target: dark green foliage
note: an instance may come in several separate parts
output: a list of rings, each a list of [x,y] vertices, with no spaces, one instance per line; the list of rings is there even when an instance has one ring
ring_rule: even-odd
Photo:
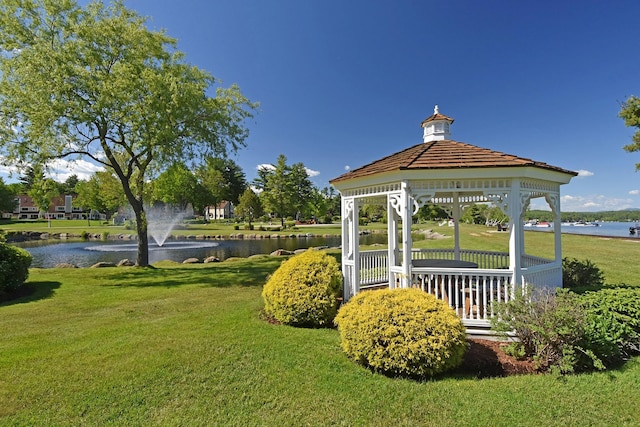
[[[587,335],[589,319],[580,299],[580,296],[567,290],[559,289],[557,293],[552,290],[540,290],[533,292],[516,293],[515,298],[508,302],[497,303],[494,308],[497,314],[492,320],[492,327],[499,332],[514,332],[519,341],[511,344],[511,352],[533,358],[537,369],[541,371],[556,371],[564,374],[584,370],[605,368],[603,362],[589,347],[590,341]]]
[[[0,299],[9,295],[19,289],[24,283],[28,277],[29,270],[32,260],[30,253],[23,249],[9,245],[4,243],[0,243]]]
[[[568,289],[585,288],[597,289],[601,288],[604,283],[604,274],[597,266],[588,259],[583,261],[573,258],[563,258],[562,264],[563,276],[563,287]]]
[[[494,308],[498,316],[491,320],[493,328],[501,332],[515,332],[518,341],[511,344],[510,350],[513,355],[532,357],[541,371],[554,370],[564,373],[602,369],[620,363],[631,355],[640,353],[640,288],[620,288],[590,292],[580,295],[568,290],[558,289],[556,293],[549,291],[537,291],[533,293],[518,294],[514,299],[506,303],[498,303]]]
[[[612,289],[604,289],[597,292],[588,292],[581,296],[582,301],[589,316],[587,327],[587,333],[591,341],[591,347],[609,363],[614,364],[640,352],[640,288],[614,288]]]
[[[349,358],[360,364],[385,375],[418,378],[430,377],[454,368],[462,363],[467,344],[465,327],[454,311],[444,302],[421,290],[408,288],[403,289],[368,291],[359,293],[341,308],[335,320],[341,334],[341,346]]]

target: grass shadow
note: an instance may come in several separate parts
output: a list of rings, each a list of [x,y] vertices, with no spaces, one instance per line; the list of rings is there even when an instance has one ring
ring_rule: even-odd
[[[270,260],[263,262],[240,262],[220,263],[204,266],[199,265],[184,267],[157,268],[147,269],[129,268],[105,275],[103,285],[121,287],[172,287],[190,285],[195,285],[224,288],[233,286],[250,287],[262,286],[279,265],[282,260]]]
[[[26,303],[43,299],[50,298],[60,286],[61,282],[49,281],[43,281],[39,282],[28,282],[16,292],[6,296],[0,300],[0,307]]]

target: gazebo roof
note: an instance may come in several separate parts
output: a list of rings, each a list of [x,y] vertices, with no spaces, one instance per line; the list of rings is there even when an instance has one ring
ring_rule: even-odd
[[[523,167],[533,167],[574,176],[578,173],[541,162],[452,140],[439,140],[418,144],[348,172],[329,181],[333,183],[371,176],[383,173],[407,170],[431,170],[485,168]],[[434,117],[430,116],[425,122]]]

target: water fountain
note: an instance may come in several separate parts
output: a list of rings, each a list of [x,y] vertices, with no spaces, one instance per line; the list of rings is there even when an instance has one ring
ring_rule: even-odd
[[[172,213],[163,212],[157,209],[149,208],[147,210],[148,234],[156,243],[160,248],[164,245],[172,230],[183,218],[183,213]]]

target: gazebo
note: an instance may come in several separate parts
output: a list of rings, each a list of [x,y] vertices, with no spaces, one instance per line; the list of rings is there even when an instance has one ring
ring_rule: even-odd
[[[330,181],[342,195],[342,266],[345,302],[363,289],[382,286],[390,288],[418,287],[444,300],[459,313],[469,333],[488,334],[492,301],[509,301],[516,290],[528,284],[537,288],[562,287],[561,227],[554,226],[554,253],[550,259],[529,255],[525,251],[523,214],[532,199],[544,198],[554,214],[554,224],[560,224],[560,185],[568,183],[577,173],[541,162],[479,147],[450,139],[450,127],[454,120],[440,113],[436,105],[433,114],[422,122],[423,142],[348,172]],[[490,203],[500,208],[509,218],[509,253],[483,251],[460,247],[459,220],[464,207],[476,203]],[[413,249],[411,233],[412,218],[422,205],[437,204],[448,212],[454,223],[453,249]],[[386,207],[388,224],[388,248],[384,250],[359,251],[359,211],[364,204],[378,204]]]

